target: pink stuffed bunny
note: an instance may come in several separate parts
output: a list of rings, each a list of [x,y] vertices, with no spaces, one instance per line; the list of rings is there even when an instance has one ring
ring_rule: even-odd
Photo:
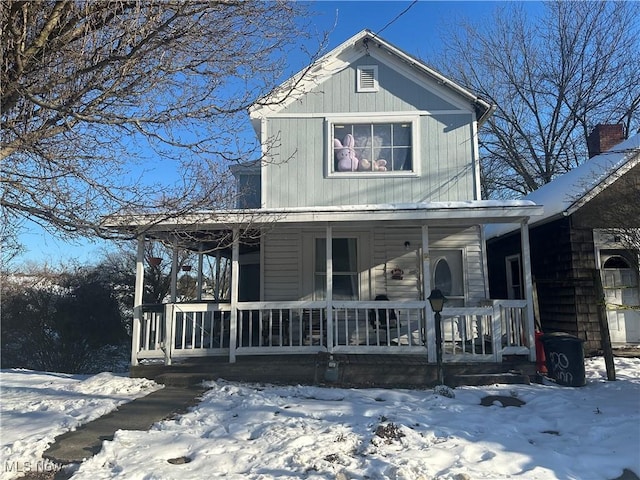
[[[347,134],[343,140],[344,144],[340,142],[340,140],[334,138],[334,150],[338,171],[358,171],[359,161],[356,156],[354,148],[355,142],[354,138],[352,134]]]

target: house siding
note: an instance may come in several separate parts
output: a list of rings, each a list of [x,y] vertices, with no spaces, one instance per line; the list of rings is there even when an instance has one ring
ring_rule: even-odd
[[[336,229],[333,233],[334,237],[357,237],[359,241],[359,260],[362,300],[374,299],[376,295],[384,294],[394,301],[413,301],[422,299],[421,262],[421,229],[413,227],[377,228],[353,230]],[[271,232],[263,237],[264,263],[264,301],[313,300],[313,238],[324,236],[326,230],[319,228],[301,231],[293,229],[279,229]],[[476,305],[486,298],[480,237],[476,228],[460,229],[446,228],[431,228],[429,232],[430,250],[458,250],[462,251],[465,299],[468,305]],[[397,267],[405,272],[401,280],[391,278],[391,270]],[[404,247],[406,241],[410,242],[409,248]]]
[[[327,162],[329,145],[324,118],[302,118],[280,117],[269,119],[270,135],[281,138],[280,144],[270,152],[270,162],[264,167],[267,181],[262,183],[266,194],[264,199],[267,207],[297,207],[391,203],[409,203],[433,201],[463,201],[474,200],[475,180],[472,145],[472,134],[471,115],[467,114],[444,115],[421,115],[418,124],[418,153],[416,160],[420,164],[417,176],[394,176],[382,173],[371,176],[343,178],[328,176]]]
[[[392,62],[390,58],[384,58],[388,65],[376,53],[360,57],[266,120],[265,138],[278,139],[266,154],[269,160],[263,168],[264,205],[271,208],[296,207],[437,201],[461,201],[474,200],[476,190],[474,131],[475,111],[467,103],[452,99],[452,94],[434,81],[425,77],[410,78],[409,67]],[[376,119],[394,113],[404,116],[410,115],[418,120],[413,140],[415,151],[414,174],[392,175],[381,173],[370,175],[360,174],[347,178],[337,175],[331,176],[327,162],[333,160],[332,140],[327,120],[341,118],[340,115],[369,116]],[[363,65],[376,65],[378,69],[379,92],[356,92],[357,67]]]
[[[282,114],[340,113],[410,111],[421,110],[435,111],[442,110],[460,110],[460,106],[442,97],[442,89],[434,81],[430,81],[428,85],[421,85],[403,75],[396,70],[373,56],[362,56],[353,62],[346,68],[336,73],[303,96],[283,109]],[[376,65],[378,68],[379,92],[356,92],[356,82],[357,68],[363,65]]]
[[[301,243],[301,235],[299,230],[288,229],[267,233],[262,240],[262,247],[264,252],[263,287],[265,301],[286,301],[300,298],[302,286],[299,277],[299,266],[302,262]]]

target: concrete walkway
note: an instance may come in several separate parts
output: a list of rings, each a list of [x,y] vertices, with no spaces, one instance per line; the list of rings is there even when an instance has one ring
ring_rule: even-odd
[[[187,411],[189,407],[197,404],[200,397],[205,390],[201,388],[166,387],[122,405],[114,411],[95,420],[80,426],[74,431],[67,432],[57,437],[53,445],[43,454],[44,458],[60,465],[81,463],[85,459],[91,457],[101,450],[103,441],[112,440],[117,430],[148,430],[153,424]]]

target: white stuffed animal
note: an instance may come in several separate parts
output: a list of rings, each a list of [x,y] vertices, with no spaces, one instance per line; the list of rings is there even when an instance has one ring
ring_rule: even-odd
[[[354,149],[355,141],[352,134],[347,134],[342,142],[338,139],[334,138],[334,150],[338,171],[357,171],[359,166],[359,162]]]
[[[367,159],[362,159],[359,164],[360,170],[365,171],[386,171],[387,169],[386,167],[387,163],[385,159],[375,160],[372,162]]]

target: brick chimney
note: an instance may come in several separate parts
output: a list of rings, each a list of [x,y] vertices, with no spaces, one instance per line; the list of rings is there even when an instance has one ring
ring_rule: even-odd
[[[591,132],[587,139],[589,158],[600,154],[607,151],[625,139],[624,134],[624,128],[622,124],[598,124]]]

